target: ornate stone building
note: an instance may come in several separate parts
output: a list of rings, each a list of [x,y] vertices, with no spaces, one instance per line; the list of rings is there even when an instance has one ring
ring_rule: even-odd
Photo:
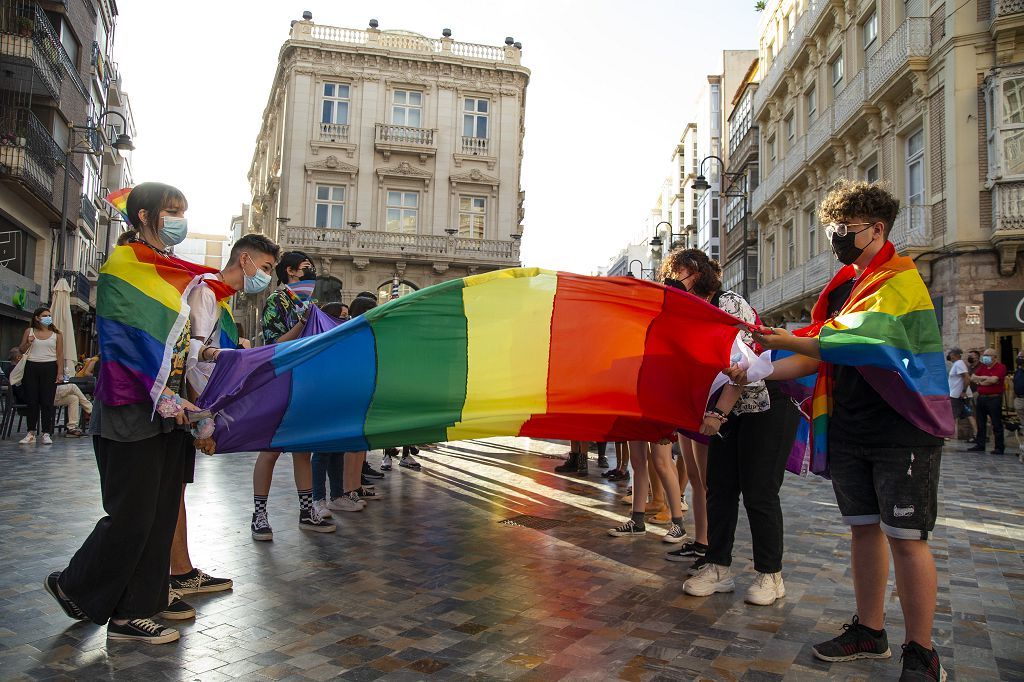
[[[524,194],[520,189],[525,97],[530,71],[520,64],[521,46],[510,38],[498,47],[456,42],[447,28],[439,40],[404,31],[380,30],[374,19],[367,30],[318,25],[307,11],[303,20],[293,22],[290,37],[283,45],[249,174],[252,196],[248,230],[267,234],[289,249],[305,250],[316,262],[320,277],[319,300],[349,300],[360,291],[373,291],[386,298],[395,284],[404,292],[475,273],[518,265]],[[249,301],[249,308],[255,311],[261,301]]]
[[[946,345],[973,347],[996,345],[1006,361],[1020,344],[1024,321],[1001,322],[992,294],[1017,290],[1024,299],[1020,246],[1024,241],[1024,166],[1021,162],[1024,119],[1024,44],[1019,40],[1024,23],[1024,3],[1012,0],[770,0],[760,25],[760,83],[753,97],[754,122],[759,129],[760,185],[752,192],[752,213],[756,222],[760,280],[751,302],[772,322],[806,320],[815,297],[837,268],[814,212],[833,180],[844,177],[886,181],[902,204],[891,238],[900,251],[914,258],[934,297]]]

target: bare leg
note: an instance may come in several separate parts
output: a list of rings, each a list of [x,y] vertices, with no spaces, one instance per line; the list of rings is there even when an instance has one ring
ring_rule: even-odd
[[[634,471],[632,511],[637,512],[643,512],[645,508],[650,485],[647,470],[647,454],[648,444],[643,441],[628,441],[628,448],[629,460]]]
[[[907,642],[913,641],[927,649],[932,649],[931,639],[937,592],[937,580],[934,560],[926,541],[888,538],[888,542],[892,552],[897,588],[904,617]]]
[[[671,444],[651,444],[653,467],[664,491],[664,498],[667,498],[668,507],[672,518],[678,518],[682,517],[680,493],[678,486],[677,472],[671,461]]]
[[[360,487],[362,469],[362,465],[365,460],[366,452],[347,452],[344,454],[343,467],[343,487],[346,494],[355,490]]]
[[[306,452],[304,453],[292,453],[295,484],[297,490],[312,490],[312,484],[311,453]]]
[[[189,555],[187,537],[187,521],[185,503],[185,491],[186,487],[183,483],[177,521],[172,542],[170,564],[170,573],[177,575],[188,573],[194,569]]]
[[[851,526],[851,562],[858,618],[860,622],[870,628],[878,630],[884,628],[884,603],[889,567],[889,551],[885,536],[878,524]],[[932,585],[935,586],[934,565],[932,565]],[[930,643],[930,620],[927,639]],[[911,624],[907,621],[907,630],[909,635]],[[933,612],[935,596],[933,592],[932,601]],[[904,596],[901,591],[900,596],[902,602]]]
[[[708,544],[707,500],[706,475],[707,447],[693,441],[683,436],[679,436],[680,445],[691,486],[692,496],[692,503],[691,508],[695,530],[695,541],[704,545]]]
[[[628,468],[628,463],[625,457],[626,444],[621,442],[615,442],[614,444],[616,456],[616,468],[618,471],[625,472]]]
[[[685,495],[685,491],[689,481],[685,463],[685,457],[680,449],[680,456],[676,459],[675,463],[679,488],[681,497]]]
[[[280,453],[272,452],[260,452],[256,461],[253,474],[253,491],[255,496],[268,496],[270,490],[274,468]],[[312,475],[310,471],[309,479],[311,488]]]

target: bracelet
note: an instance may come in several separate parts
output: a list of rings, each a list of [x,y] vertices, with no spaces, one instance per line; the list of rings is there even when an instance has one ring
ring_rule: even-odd
[[[713,418],[719,420],[723,424],[727,422],[728,418],[719,410],[713,408],[713,409],[706,411],[704,415],[705,418]]]

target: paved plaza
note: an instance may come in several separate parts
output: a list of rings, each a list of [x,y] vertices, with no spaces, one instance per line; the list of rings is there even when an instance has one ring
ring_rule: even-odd
[[[666,680],[897,680],[903,630],[897,595],[890,580],[888,633],[895,654],[890,661],[827,664],[812,657],[811,644],[835,636],[853,613],[847,530],[840,522],[829,483],[787,475],[783,490],[786,525],[786,597],[770,607],[747,606],[741,599],[753,576],[748,530],[742,513],[736,550],[737,592],[700,599],[681,593],[686,564],[665,562],[660,530],[641,539],[611,538],[605,532],[628,512],[616,499],[625,486],[606,483],[592,466],[589,478],[577,479],[552,473],[566,446],[514,438],[444,444],[421,454],[422,472],[395,469],[377,488],[387,497],[359,513],[342,513],[337,534],[315,534],[299,531],[289,457],[279,461],[269,506],[276,539],[262,544],[250,539],[252,454],[200,457],[189,498],[192,557],[201,569],[235,580],[234,591],[187,598],[199,611],[196,620],[172,623],[183,632],[178,644],[107,644],[104,628],[70,621],[41,587],[44,575],[63,566],[102,513],[90,441],[61,439],[52,447],[0,444],[3,494],[0,501],[0,679],[246,680],[583,679]],[[968,454],[960,444],[949,444],[944,455],[939,522],[932,545],[940,575],[935,640],[945,667],[956,680],[1024,679],[1024,503],[1024,466],[1015,457]],[[551,520],[537,528],[500,522],[523,515]]]

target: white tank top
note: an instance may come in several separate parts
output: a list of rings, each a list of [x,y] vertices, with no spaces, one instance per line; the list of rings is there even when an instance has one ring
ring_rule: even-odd
[[[35,341],[30,344],[26,354],[27,361],[34,362],[55,362],[57,358],[56,351],[56,345],[57,333],[51,333],[50,337],[42,340],[39,336],[35,336]]]

